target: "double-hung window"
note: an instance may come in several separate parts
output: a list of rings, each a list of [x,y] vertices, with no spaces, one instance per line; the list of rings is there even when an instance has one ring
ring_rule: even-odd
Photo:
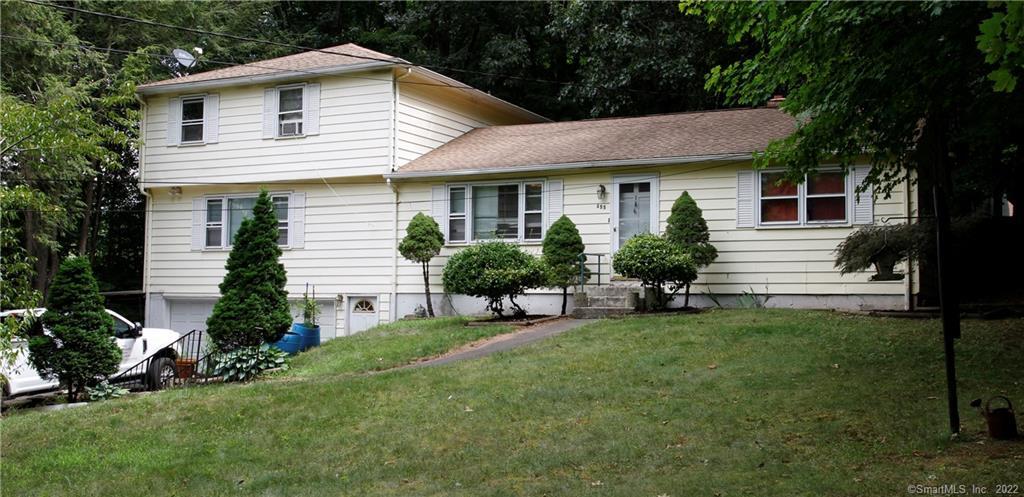
[[[759,177],[758,186],[759,224],[763,226],[788,225],[842,224],[848,222],[848,212],[851,201],[849,193],[851,189],[849,177],[839,170],[826,170],[807,175],[803,183],[797,184],[787,181],[783,171],[762,171],[758,173]]]
[[[233,195],[221,197],[208,197],[206,201],[205,248],[227,248],[233,245],[234,239],[243,220],[252,217],[252,211],[257,199],[256,195]],[[278,223],[278,244],[282,246],[289,246],[289,219],[288,215],[289,201],[289,196],[284,194],[271,196]]]
[[[527,241],[540,241],[543,237],[544,201],[544,184],[541,180],[520,182],[456,185],[449,185],[447,198],[448,202],[447,239],[452,243],[486,240]]]
[[[301,136],[303,133],[303,123],[304,117],[303,106],[304,94],[303,96],[304,86],[296,87],[283,87],[278,90],[278,136],[284,137],[289,136]]]
[[[204,139],[204,108],[205,96],[199,96],[195,97],[181,98],[181,131],[180,135],[182,144],[198,143],[202,143]]]

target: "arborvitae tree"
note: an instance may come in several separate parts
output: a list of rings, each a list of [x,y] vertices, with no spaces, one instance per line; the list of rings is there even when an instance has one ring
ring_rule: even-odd
[[[226,264],[227,273],[220,287],[221,296],[207,322],[207,332],[220,351],[227,352],[241,347],[258,346],[265,342],[274,342],[280,339],[290,327],[291,319],[285,286],[287,279],[284,267],[278,260],[282,253],[278,243],[278,223],[273,204],[267,191],[263,190],[255,204],[252,217],[243,220],[234,238],[233,246]]]
[[[563,297],[561,312],[563,316],[566,312],[568,287],[581,283],[578,256],[584,251],[585,246],[576,226],[567,216],[563,215],[551,225],[544,237],[542,261],[546,267],[549,285],[563,289]],[[589,276],[589,270],[584,269],[584,282]]]
[[[688,192],[684,191],[673,205],[670,216],[668,218],[665,236],[668,241],[681,248],[689,255],[698,270],[711,264],[718,257],[717,249],[709,242],[710,236],[706,222],[702,215],[702,211]],[[684,308],[688,306],[690,283],[685,284]]]
[[[398,247],[400,253],[407,259],[421,264],[423,275],[427,313],[431,317],[435,316],[431,300],[429,274],[429,263],[432,258],[438,255],[444,243],[444,237],[437,222],[433,218],[422,213],[417,213],[412,219],[406,229],[407,234]]]
[[[122,357],[120,349],[112,338],[114,334],[114,320],[105,310],[104,303],[87,257],[74,257],[65,260],[59,267],[50,291],[48,309],[41,318],[42,327],[29,338],[29,360],[38,373],[45,378],[57,378],[68,390],[68,402],[73,402],[89,383],[117,372]],[[49,333],[41,333],[43,328]]]

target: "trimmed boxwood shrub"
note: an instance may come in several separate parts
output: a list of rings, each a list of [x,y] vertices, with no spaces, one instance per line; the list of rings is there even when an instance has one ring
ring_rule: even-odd
[[[652,234],[642,234],[632,237],[613,257],[612,265],[615,272],[629,278],[639,279],[644,287],[652,289],[655,295],[655,301],[651,304],[654,309],[663,309],[678,291],[697,278],[696,266],[691,256],[662,237]],[[670,292],[666,294],[666,286]]]
[[[690,255],[698,270],[710,265],[717,257],[717,250],[710,242],[710,235],[707,224],[702,215],[702,211],[688,192],[684,191],[673,205],[670,216],[668,217],[665,237],[668,241],[682,249],[686,254]],[[684,308],[689,306],[690,283],[686,283],[684,293]]]
[[[278,243],[278,223],[269,194],[263,189],[253,209],[253,216],[242,221],[226,264],[227,273],[220,287],[221,296],[207,321],[207,332],[219,350],[225,352],[241,347],[259,346],[265,342],[273,343],[281,339],[290,326],[292,321],[285,286],[287,279],[285,270],[279,259],[282,253]]]
[[[513,245],[501,242],[486,242],[465,248],[451,256],[443,269],[442,276],[445,292],[461,294],[487,299],[487,309],[499,317],[504,317],[503,299],[508,297],[514,317],[523,317],[527,312],[515,301],[516,297],[523,294],[527,289],[539,287],[545,283],[545,273],[538,259]]]
[[[562,289],[562,301],[561,312],[563,316],[566,312],[568,287],[580,284],[589,279],[590,270],[584,267],[583,282],[580,281],[579,261],[578,257],[586,248],[576,226],[567,216],[563,215],[551,225],[544,237],[542,258],[547,274],[547,285]]]

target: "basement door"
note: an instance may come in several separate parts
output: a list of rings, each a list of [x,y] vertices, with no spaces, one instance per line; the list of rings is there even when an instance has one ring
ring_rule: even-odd
[[[632,237],[644,233],[658,233],[657,208],[657,177],[652,175],[631,175],[613,177],[613,192],[614,198],[611,223],[612,231],[612,252],[614,253]]]
[[[377,298],[366,296],[364,297],[349,297],[349,310],[347,328],[347,335],[352,335],[366,330],[375,326],[379,323],[379,315],[377,307]]]

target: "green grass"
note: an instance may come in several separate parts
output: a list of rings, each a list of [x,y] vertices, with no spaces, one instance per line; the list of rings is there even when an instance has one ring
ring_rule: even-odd
[[[678,496],[701,495],[907,495],[907,485],[954,483],[970,485],[1024,484],[1023,442],[994,442],[983,439],[981,418],[967,406],[970,398],[1001,394],[1024,403],[1024,320],[964,321],[964,338],[957,343],[964,436],[952,443],[946,433],[942,351],[937,322],[856,317],[824,312],[749,310],[603,321],[526,347],[479,360],[426,369],[408,369],[367,376],[350,374],[445,348],[419,335],[420,323],[360,344],[337,341],[297,361],[289,374],[253,384],[209,386],[112,401],[70,411],[20,414],[2,420],[2,482],[4,495],[463,495]],[[424,334],[481,333],[450,322]]]

